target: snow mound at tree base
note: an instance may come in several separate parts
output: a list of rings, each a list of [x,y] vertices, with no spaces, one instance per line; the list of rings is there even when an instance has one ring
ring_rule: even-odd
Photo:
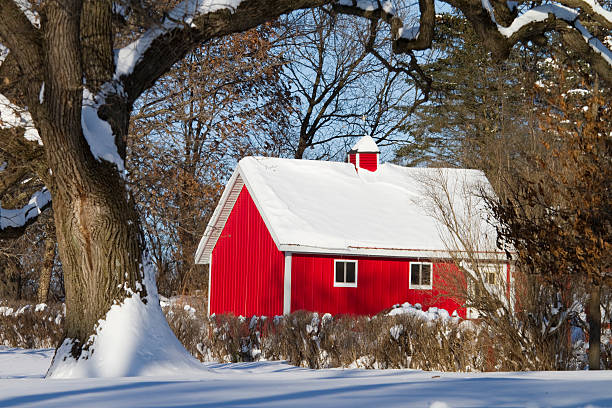
[[[99,321],[89,350],[83,352],[79,359],[72,357],[70,353],[73,343],[73,339],[66,339],[58,349],[47,375],[50,378],[124,377],[135,376],[183,375],[190,371],[203,371],[203,365],[186,351],[170,329],[158,303],[149,302],[145,305],[137,294],[125,300],[123,304],[112,306],[105,318]]]
[[[171,330],[161,309],[154,277],[156,272],[150,262],[145,262],[143,282],[148,292],[145,303],[138,292],[133,292],[120,304],[113,305],[104,318],[98,321],[94,333],[88,341],[89,348],[83,351],[77,360],[70,354],[75,340],[66,338],[58,349],[47,373],[47,378],[82,378],[105,377],[158,376],[187,375],[191,372],[200,372],[204,369],[203,365],[186,350]]]

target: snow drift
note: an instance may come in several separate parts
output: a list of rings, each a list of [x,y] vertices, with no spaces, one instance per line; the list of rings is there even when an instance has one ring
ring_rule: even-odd
[[[120,304],[113,305],[104,318],[99,320],[94,333],[89,340],[89,349],[83,352],[77,360],[70,355],[73,339],[66,339],[57,350],[47,376],[53,378],[120,377],[133,376],[147,376],[179,374],[184,375],[191,371],[197,371],[202,369],[201,363],[187,352],[171,330],[161,309],[154,277],[154,267],[146,261],[144,281],[148,294],[143,300],[138,293],[133,293]]]

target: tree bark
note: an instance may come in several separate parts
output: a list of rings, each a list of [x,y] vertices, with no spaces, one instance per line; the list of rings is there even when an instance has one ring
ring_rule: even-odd
[[[44,259],[39,280],[39,284],[37,292],[37,299],[38,303],[46,303],[48,300],[48,296],[51,278],[55,257],[55,244],[56,242],[54,234],[50,234],[51,226],[47,224],[47,236],[45,240],[45,246]]]
[[[600,305],[601,287],[599,284],[593,283],[591,287],[588,308],[588,314],[587,319],[589,326],[589,353],[588,351],[589,367],[590,370],[600,370],[600,356],[601,334],[601,312]]]
[[[0,259],[0,297],[16,299],[20,299],[21,288],[20,287],[20,273],[19,268],[15,260],[10,257],[1,256]]]

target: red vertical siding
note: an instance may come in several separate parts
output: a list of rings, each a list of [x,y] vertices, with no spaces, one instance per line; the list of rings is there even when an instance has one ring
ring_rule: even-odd
[[[397,303],[410,302],[411,304],[420,303],[425,311],[432,306],[446,309],[450,313],[456,310],[460,316],[465,318],[465,309],[452,299],[437,299],[436,296],[440,294],[441,274],[444,270],[454,269],[454,265],[444,264],[433,264],[433,290],[421,290],[409,289],[409,259],[366,257],[354,257],[307,255],[293,253],[292,259],[292,275],[291,312],[304,309],[323,313],[344,314],[373,315]],[[334,272],[333,263],[334,259],[358,259],[357,287],[334,287]]]
[[[210,302],[210,313],[232,313],[236,315],[250,316],[254,314],[271,316],[283,314],[284,254],[278,250],[246,187],[243,187],[212,253],[212,266]]]
[[[356,167],[357,166],[356,161],[356,154],[352,153],[354,154],[349,154],[349,162],[353,164]]]
[[[370,171],[376,171],[377,169],[378,161],[377,154],[375,153],[359,153],[359,167]]]

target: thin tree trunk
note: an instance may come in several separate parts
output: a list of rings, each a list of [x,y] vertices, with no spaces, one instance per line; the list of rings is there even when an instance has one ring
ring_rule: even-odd
[[[589,350],[588,354],[589,362],[589,370],[600,370],[600,351],[601,329],[601,311],[600,306],[601,286],[597,284],[592,284],[588,308],[588,314],[587,318],[589,326]]]
[[[49,235],[49,230],[53,227],[49,226],[47,228],[47,237],[45,241],[45,250],[43,263],[39,280],[39,284],[37,292],[37,297],[38,303],[46,303],[48,299],[48,295],[50,284],[52,271],[55,258],[55,236],[50,234]]]

